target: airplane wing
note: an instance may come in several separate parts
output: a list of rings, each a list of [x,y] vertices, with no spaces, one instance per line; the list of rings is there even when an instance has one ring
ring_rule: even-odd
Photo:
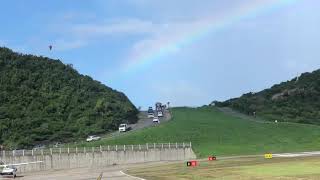
[[[20,163],[14,164],[6,164],[0,165],[0,167],[13,166],[18,166],[32,164],[41,163],[44,161],[35,161],[33,162]]]

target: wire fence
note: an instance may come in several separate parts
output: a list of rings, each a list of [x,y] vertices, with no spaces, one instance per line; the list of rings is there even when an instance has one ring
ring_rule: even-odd
[[[11,156],[36,156],[43,155],[64,154],[68,154],[89,153],[95,153],[109,151],[143,151],[155,149],[170,149],[177,148],[175,149],[188,148],[192,148],[192,146],[191,142],[187,143],[152,143],[133,145],[111,145],[95,147],[86,147],[64,148],[60,148],[38,149],[26,150],[0,151],[0,157]]]

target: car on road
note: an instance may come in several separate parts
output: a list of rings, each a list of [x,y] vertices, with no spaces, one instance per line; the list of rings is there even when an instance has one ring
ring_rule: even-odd
[[[163,117],[163,112],[162,111],[158,111],[157,113],[158,117]]]
[[[160,123],[160,121],[158,117],[154,117],[153,120],[154,123]]]
[[[62,145],[61,142],[56,142],[54,145],[55,148],[57,148],[61,146]]]
[[[92,136],[88,136],[88,138],[86,140],[87,142],[96,141],[101,139],[101,137],[94,135],[90,135]]]
[[[35,146],[32,148],[35,150],[43,149],[47,147],[43,144],[39,144]]]
[[[119,132],[126,132],[128,128],[127,125],[128,124],[120,124],[119,128]]]
[[[153,118],[154,117],[154,113],[152,112],[153,113],[148,113],[148,118]]]

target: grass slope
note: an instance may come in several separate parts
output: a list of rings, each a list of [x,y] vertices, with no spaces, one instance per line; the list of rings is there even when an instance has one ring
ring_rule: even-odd
[[[156,127],[148,128],[112,139],[95,142],[95,145],[118,144],[133,144],[171,142],[192,142],[195,153],[200,157],[205,157],[210,154],[223,155],[259,154],[267,152],[288,152],[299,151],[316,150],[320,149],[320,126],[292,123],[261,123],[234,117],[223,113],[214,108],[207,107],[194,109],[190,108],[176,108],[172,109],[173,115],[173,119]],[[94,144],[85,144],[91,146]]]

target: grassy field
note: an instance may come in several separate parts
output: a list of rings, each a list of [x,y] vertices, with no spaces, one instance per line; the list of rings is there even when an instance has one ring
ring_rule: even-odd
[[[286,123],[261,123],[235,117],[223,113],[214,108],[206,107],[208,108],[176,108],[172,109],[173,115],[173,119],[167,123],[163,123],[156,127],[149,128],[134,132],[129,133],[113,139],[106,139],[96,142],[82,145],[90,146],[97,145],[118,144],[133,144],[177,142],[192,142],[194,150],[198,157],[205,157],[210,154],[221,155],[233,155],[256,154],[261,154],[267,152],[277,153],[282,152],[292,152],[318,150],[320,149],[320,126]]]
[[[178,163],[152,166],[147,168],[138,168],[129,170],[128,174],[152,180],[210,180],[214,179],[227,180],[241,179],[250,180],[268,180],[272,179],[291,180],[314,180],[320,180],[320,157],[296,158],[276,158],[267,160],[262,158],[240,158],[224,160],[219,160],[210,162],[206,161],[201,161],[198,167],[186,167],[186,163]]]

